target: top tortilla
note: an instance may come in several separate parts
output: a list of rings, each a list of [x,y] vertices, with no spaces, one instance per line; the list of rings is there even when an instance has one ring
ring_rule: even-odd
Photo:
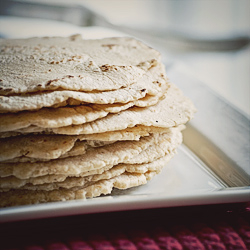
[[[116,90],[105,91],[101,92],[83,92],[68,90],[58,90],[52,91],[31,93],[19,95],[4,96],[0,96],[1,103],[0,104],[0,113],[11,112],[16,112],[26,110],[37,110],[44,107],[53,107],[71,105],[77,105],[87,103],[105,104],[122,103],[126,103],[140,99],[146,96],[146,94],[155,96],[162,92],[164,87],[162,87],[168,83],[166,83],[165,70],[163,64],[159,64],[153,67],[149,70],[136,82],[132,84],[128,87],[121,88]]]
[[[0,73],[0,95],[8,95],[28,93],[60,89],[61,90],[88,91],[102,91],[113,90],[128,86],[135,82],[137,82],[150,67],[160,61],[160,53],[134,39],[125,37],[100,39],[94,40],[83,40],[80,35],[68,37],[52,37],[21,39],[0,39],[0,48],[1,52],[0,57],[1,64]]]

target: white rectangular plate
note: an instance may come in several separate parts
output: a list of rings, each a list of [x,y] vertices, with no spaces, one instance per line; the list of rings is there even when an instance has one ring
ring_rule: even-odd
[[[180,147],[177,154],[163,170],[162,173],[155,177],[146,185],[122,191],[115,190],[111,195],[92,199],[61,202],[6,208],[0,209],[0,221],[5,222],[61,216],[138,209],[158,208],[166,207],[245,202],[250,200],[249,155],[249,119],[237,111],[200,82],[190,76],[187,72],[177,65],[167,70],[168,76],[172,82],[176,84],[194,101],[198,111],[194,119],[187,128],[184,133],[185,144]],[[108,30],[99,28],[82,28],[82,33],[86,39],[90,33],[91,38],[99,38],[105,35]],[[15,30],[15,26],[6,19],[0,19],[1,22],[8,22],[2,27],[8,27],[8,30]],[[108,33],[111,37],[112,33],[109,29]],[[31,23],[29,21],[25,26],[28,31],[27,25]],[[5,33],[5,37],[9,34]]]

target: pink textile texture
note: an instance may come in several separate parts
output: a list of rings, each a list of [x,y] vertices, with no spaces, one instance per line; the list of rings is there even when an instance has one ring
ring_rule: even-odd
[[[0,225],[3,226],[0,235],[4,235],[4,231],[9,233],[9,240],[6,235],[1,239],[5,239],[5,246],[0,245],[0,249],[11,250],[250,250],[250,204],[246,204],[245,208],[242,206],[231,209],[227,209],[226,205],[222,210],[217,206],[197,208],[193,211],[186,212],[190,208],[178,208],[143,211],[115,213],[107,213],[63,218],[59,218],[49,221],[45,220],[14,223]]]

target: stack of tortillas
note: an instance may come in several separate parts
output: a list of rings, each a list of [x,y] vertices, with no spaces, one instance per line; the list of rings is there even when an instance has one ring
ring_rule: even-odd
[[[0,39],[1,54],[0,99],[0,206],[8,206],[97,197],[103,194],[110,194],[113,189],[126,189],[144,184],[161,171],[168,161],[172,158],[181,142],[183,125],[193,117],[195,108],[190,100],[184,96],[180,90],[167,80],[164,67],[157,51],[132,38],[108,38],[97,40],[83,40],[79,35],[66,38],[52,37],[11,40]]]

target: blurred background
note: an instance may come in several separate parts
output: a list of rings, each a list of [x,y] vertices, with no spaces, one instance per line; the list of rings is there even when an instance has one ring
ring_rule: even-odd
[[[0,37],[5,38],[20,38],[34,36],[66,36],[72,34],[79,33],[86,38],[99,38],[107,36],[121,36],[126,35],[133,36],[143,41],[161,52],[167,71],[172,67],[177,67],[181,71],[188,72],[218,94],[243,114],[250,117],[250,34],[250,0],[244,0],[80,0],[67,1],[63,0],[6,0],[0,0]]]

